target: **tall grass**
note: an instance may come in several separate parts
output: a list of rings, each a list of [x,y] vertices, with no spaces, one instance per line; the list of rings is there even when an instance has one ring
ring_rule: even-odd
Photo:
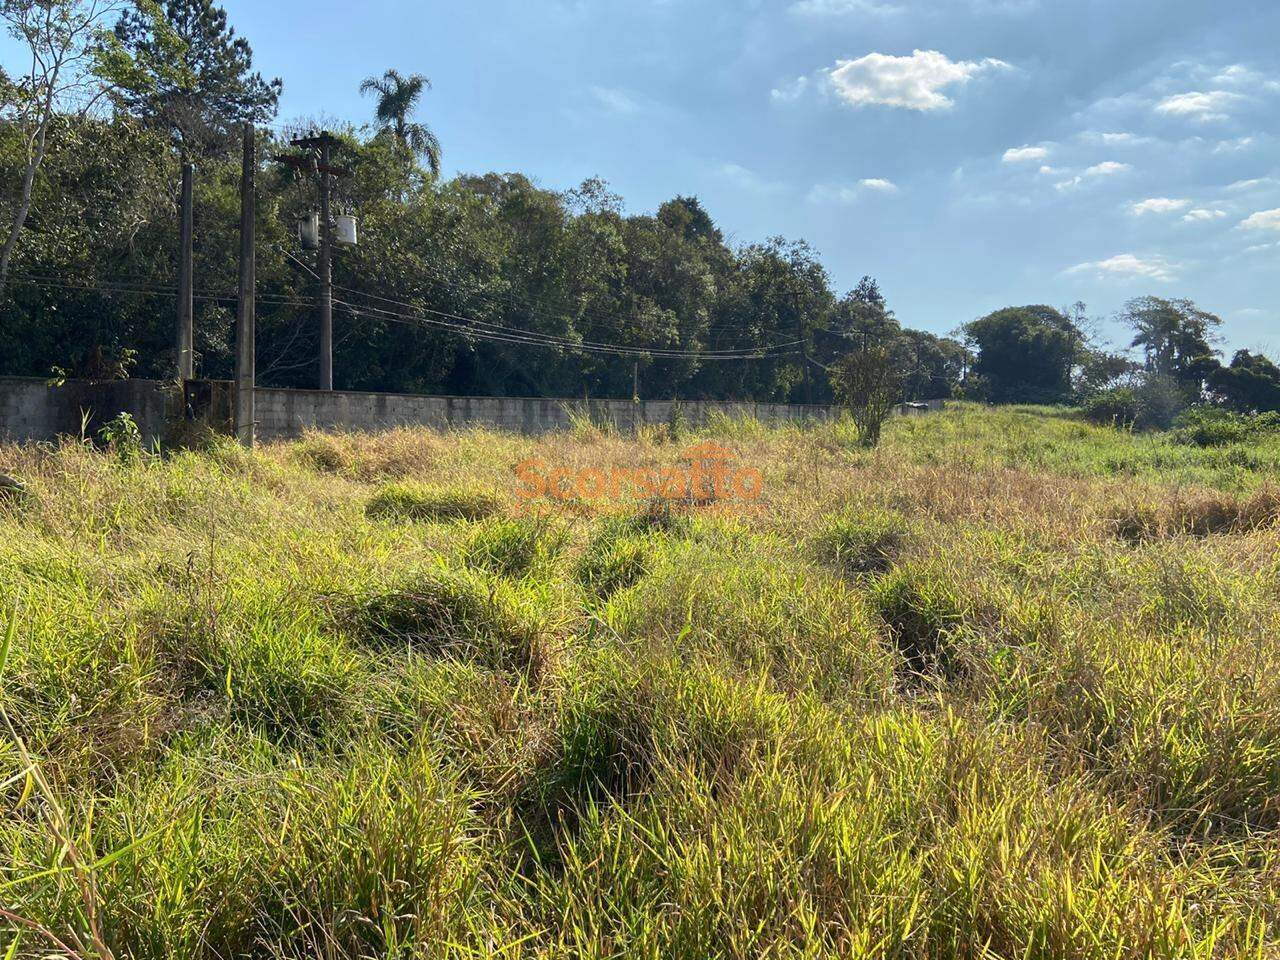
[[[880,449],[858,449],[841,423],[772,429],[744,420],[712,424],[688,440],[714,438],[766,477],[759,509],[729,516],[710,506],[593,500],[531,505],[518,501],[513,466],[531,457],[571,470],[669,466],[688,444],[652,431],[633,438],[591,423],[535,440],[488,432],[313,436],[250,453],[230,444],[128,463],[81,446],[0,448],[0,469],[25,481],[25,495],[0,501],[0,957],[558,957],[1265,958],[1280,955],[1280,549],[1273,438],[1210,449],[1095,427],[1057,411],[961,407],[936,416],[891,422]]]

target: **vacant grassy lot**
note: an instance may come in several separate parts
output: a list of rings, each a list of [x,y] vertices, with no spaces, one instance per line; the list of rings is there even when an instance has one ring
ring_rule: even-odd
[[[87,447],[0,448],[0,470],[26,479],[29,492],[0,501],[0,644],[7,635],[0,734],[0,956],[231,957],[753,957],[1074,958],[1280,957],[1280,445],[1202,449],[1085,426],[1060,413],[961,409],[892,425],[880,450],[859,451],[841,426],[779,430],[728,422],[697,436],[623,438],[587,429],[537,440],[487,433],[317,437],[246,453],[230,445],[131,464]],[[574,469],[673,465],[691,444],[714,437],[766,478],[760,509],[737,517],[706,504],[685,512],[573,498],[538,516],[519,511],[512,466],[532,458]]]

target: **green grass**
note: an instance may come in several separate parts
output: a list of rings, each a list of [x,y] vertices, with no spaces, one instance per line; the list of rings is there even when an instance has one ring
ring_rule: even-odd
[[[879,449],[860,449],[847,423],[781,428],[728,420],[674,441],[658,430],[632,438],[590,425],[536,440],[486,432],[314,436],[248,453],[231,444],[128,464],[81,446],[0,449],[0,468],[28,484],[0,510],[0,956],[161,957],[1018,958],[1268,958],[1280,955],[1280,454],[1273,436],[1213,449],[1095,427],[1059,410],[958,407],[936,416],[892,422]],[[690,444],[715,438],[765,477],[764,497],[744,510],[580,499],[533,508],[519,500],[513,466],[531,457],[571,470],[672,466]]]

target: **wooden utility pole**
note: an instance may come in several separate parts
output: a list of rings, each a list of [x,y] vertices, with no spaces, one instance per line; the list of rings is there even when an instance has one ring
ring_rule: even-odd
[[[245,123],[244,128],[241,210],[239,282],[239,306],[236,340],[234,428],[237,439],[246,446],[252,447],[254,443],[255,415],[255,299],[256,277],[255,246],[255,183],[256,165],[255,132],[252,123]]]
[[[639,389],[639,363],[637,359],[633,364],[633,401],[639,402],[640,398]]]
[[[176,333],[177,378],[181,381],[194,379],[193,287],[193,166],[190,162],[183,164],[179,207],[180,223],[180,240],[178,282],[177,326]]]

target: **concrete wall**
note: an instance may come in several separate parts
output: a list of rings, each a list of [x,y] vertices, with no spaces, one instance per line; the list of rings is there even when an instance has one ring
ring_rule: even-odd
[[[169,421],[181,415],[182,403],[176,384],[157,381],[133,380],[107,382],[69,381],[60,386],[50,386],[40,379],[0,377],[0,440],[19,441],[47,441],[62,436],[79,437],[83,431],[92,436],[106,422],[122,412],[129,412],[137,422],[148,444],[163,437]]]
[[[646,401],[638,404],[624,400],[572,400],[537,398],[438,397],[351,392],[324,392],[275,389],[256,390],[257,435],[263,441],[299,436],[304,429],[370,431],[408,425],[423,425],[440,429],[479,426],[531,434],[568,429],[576,418],[629,430],[643,424],[669,423],[679,414],[691,427],[705,423],[714,413],[755,418],[768,423],[830,418],[838,412],[835,407],[755,403],[729,403],[698,401]]]
[[[570,428],[576,418],[629,430],[643,424],[666,424],[679,417],[690,426],[704,425],[712,416],[751,417],[768,424],[829,419],[839,415],[839,407],[744,402],[682,401],[571,400],[532,398],[442,397],[353,392],[330,392],[260,388],[256,392],[257,437],[265,441],[292,438],[306,430],[373,431],[418,424],[439,429],[478,426],[534,434]],[[55,388],[38,379],[0,377],[0,439],[23,441],[51,440],[60,435],[80,436],[83,414],[88,411],[90,435],[122,410],[133,414],[148,441],[163,438],[172,422],[191,412],[221,431],[229,430],[230,384],[220,381],[188,381],[182,394],[175,383],[141,380],[100,383],[72,381]],[[904,405],[897,413],[908,416],[929,411]],[[941,409],[942,401],[930,401],[930,409]]]

